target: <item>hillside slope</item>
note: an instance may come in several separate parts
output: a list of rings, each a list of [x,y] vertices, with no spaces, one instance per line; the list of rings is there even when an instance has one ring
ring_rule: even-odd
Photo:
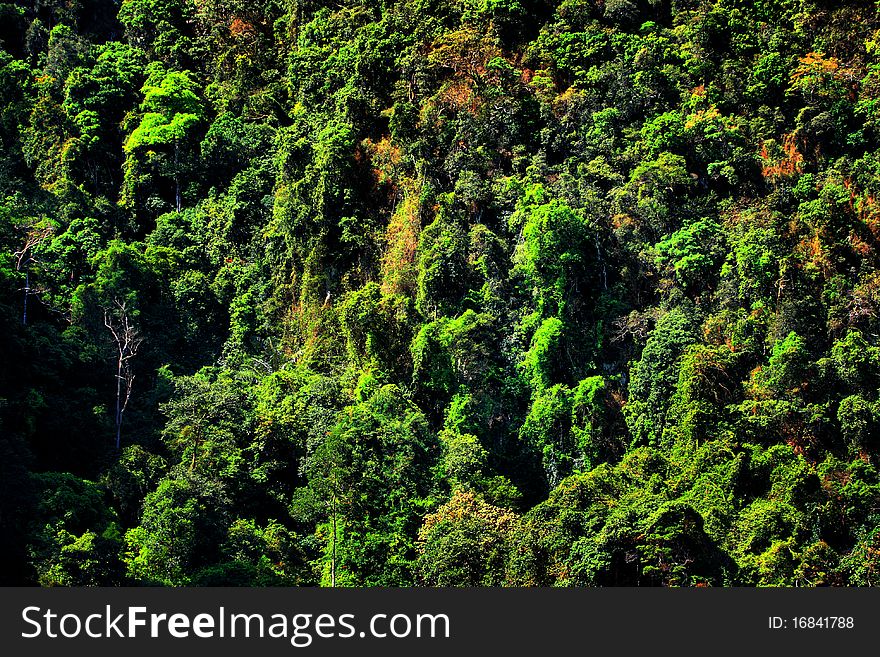
[[[875,3],[808,0],[378,0],[45,0],[0,3],[0,579],[4,584],[327,585],[872,585],[880,578],[880,21]]]

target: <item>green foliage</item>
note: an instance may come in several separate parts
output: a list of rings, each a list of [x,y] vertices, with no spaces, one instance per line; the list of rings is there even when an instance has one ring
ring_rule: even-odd
[[[656,245],[658,266],[671,268],[677,281],[686,292],[694,292],[704,289],[711,283],[715,273],[725,253],[722,238],[723,233],[722,228],[717,222],[705,218],[675,232],[666,239]]]
[[[767,366],[755,374],[754,378],[757,385],[761,388],[766,388],[772,393],[781,397],[796,394],[801,387],[807,385],[810,372],[811,358],[803,339],[792,331],[784,339],[774,342]]]
[[[564,314],[570,298],[588,294],[588,287],[592,282],[591,260],[590,227],[580,215],[562,202],[555,200],[548,203],[534,204],[544,193],[540,190],[533,190],[527,196],[528,201],[520,207],[518,214],[523,217],[511,221],[522,222],[523,241],[518,257],[525,277],[532,287],[532,293],[536,297],[538,310],[543,315]]]
[[[107,508],[101,489],[95,484],[66,473],[45,473],[33,476],[36,495],[40,502],[32,519],[32,543],[28,546],[38,582],[44,586],[91,586],[121,582],[123,573],[120,560],[121,538],[112,510]]]
[[[533,389],[539,391],[550,386],[553,380],[557,379],[561,367],[560,358],[561,344],[564,326],[562,321],[554,316],[543,321],[533,335],[530,347],[524,358],[522,366],[528,376],[529,382]]]
[[[459,3],[408,0],[373,3],[190,0],[60,1],[0,5],[0,406],[0,583],[58,585],[750,585],[785,586],[877,584],[880,405],[880,62],[880,20],[870,3],[471,0]]]
[[[423,515],[432,505],[433,484],[429,475],[438,453],[436,438],[429,431],[424,415],[403,397],[397,386],[385,385],[363,402],[342,410],[335,424],[315,451],[307,467],[310,484],[299,492],[297,506],[301,512],[312,513],[324,523],[322,540],[325,544],[323,563],[324,578],[334,572],[340,584],[358,585],[400,586],[411,583],[415,553],[414,540],[400,540],[411,535]]]
[[[534,400],[529,413],[520,431],[521,439],[535,448],[536,452],[542,455],[542,460],[548,483],[551,488],[557,485],[561,479],[570,474],[581,463],[575,454],[575,444],[571,426],[572,407],[570,390],[562,385],[556,385],[540,393]]]
[[[419,532],[419,554],[416,566],[420,584],[431,586],[500,586],[506,583],[505,567],[513,536],[518,529],[518,517],[510,511],[493,506],[474,494],[465,492],[456,492],[451,499],[434,513],[427,516]]]
[[[684,349],[695,341],[693,330],[693,321],[688,310],[676,309],[664,315],[658,322],[647,341],[639,361],[632,366],[629,387],[629,401],[623,410],[635,444],[644,441],[655,443],[661,436],[666,423],[669,402],[677,377],[679,360]]]
[[[582,380],[572,394],[572,431],[587,468],[595,466],[602,462],[613,461],[622,454],[626,447],[622,440],[623,430],[623,417],[620,411],[620,399],[611,381],[599,374]]]
[[[126,157],[122,204],[136,210],[142,203],[155,211],[162,207],[161,189],[156,196],[153,176],[158,175],[173,181],[173,204],[168,203],[179,212],[182,206],[184,178],[194,167],[190,150],[195,140],[194,131],[204,119],[202,104],[194,90],[195,86],[188,72],[166,72],[161,66],[151,65],[148,78],[141,90],[143,97],[139,110],[143,114],[139,124],[129,135],[123,147]]]
[[[422,231],[419,241],[418,279],[417,284],[416,306],[423,315],[432,318],[446,314],[455,314],[467,287],[470,270],[467,263],[467,235],[452,217],[448,217],[446,212],[441,211],[433,222]]]
[[[192,573],[216,559],[216,551],[225,534],[224,527],[228,505],[220,490],[209,482],[197,479],[165,480],[145,498],[141,524],[125,533],[126,550],[124,558],[130,578],[146,584],[185,585],[191,583]]]

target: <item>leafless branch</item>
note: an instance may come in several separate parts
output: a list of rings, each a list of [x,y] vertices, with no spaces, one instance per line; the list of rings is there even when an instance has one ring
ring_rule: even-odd
[[[117,382],[116,399],[116,448],[120,446],[122,418],[130,399],[135,376],[131,368],[130,361],[137,353],[143,340],[134,324],[127,306],[127,302],[114,299],[114,309],[104,308],[104,324],[110,333],[116,346],[117,368],[116,378]]]
[[[33,261],[32,254],[32,250],[52,234],[53,230],[52,226],[47,226],[41,229],[32,228],[27,232],[24,245],[22,249],[13,253],[13,256],[16,260],[16,270],[19,271]]]

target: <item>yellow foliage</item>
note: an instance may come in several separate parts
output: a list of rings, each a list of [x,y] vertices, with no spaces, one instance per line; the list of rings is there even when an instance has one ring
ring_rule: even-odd
[[[417,275],[416,254],[421,227],[420,208],[420,185],[408,180],[404,185],[404,196],[392,216],[386,231],[385,241],[386,245],[381,264],[383,293],[391,294],[414,295]]]

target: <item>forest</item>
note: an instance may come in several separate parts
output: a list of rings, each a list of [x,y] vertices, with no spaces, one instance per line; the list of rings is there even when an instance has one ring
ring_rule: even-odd
[[[0,13],[0,584],[51,586],[871,586],[880,579],[880,6],[863,0],[4,0]]]

